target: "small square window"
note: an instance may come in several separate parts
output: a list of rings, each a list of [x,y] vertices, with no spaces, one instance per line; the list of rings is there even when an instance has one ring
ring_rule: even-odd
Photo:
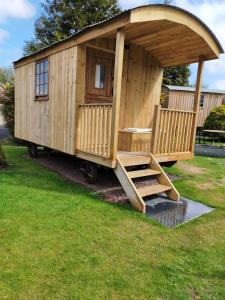
[[[95,81],[95,88],[103,89],[104,88],[105,80],[105,66],[102,64],[96,64]]]
[[[49,78],[48,80],[49,72],[49,66],[48,59],[44,59],[36,63],[35,81],[36,87],[35,91],[35,95],[37,99],[45,97],[45,99],[48,95],[48,86]]]

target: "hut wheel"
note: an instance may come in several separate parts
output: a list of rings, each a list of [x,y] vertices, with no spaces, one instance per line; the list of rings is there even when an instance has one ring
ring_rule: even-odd
[[[96,182],[97,181],[98,173],[98,169],[96,165],[90,162],[84,161],[83,161],[80,166],[80,170],[84,178],[87,183],[92,184]]]
[[[28,148],[28,152],[30,157],[35,158],[39,157],[38,156],[38,154],[37,145],[33,143],[29,143]]]

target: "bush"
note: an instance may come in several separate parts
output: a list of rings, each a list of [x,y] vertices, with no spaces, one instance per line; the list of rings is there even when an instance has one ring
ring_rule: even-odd
[[[221,105],[221,106],[215,108],[211,111],[209,115],[206,119],[204,125],[204,129],[217,130],[225,130],[225,105]]]
[[[6,123],[6,126],[9,130],[12,136],[14,136],[14,110],[15,106],[14,91],[14,84],[10,83],[8,83],[4,85],[5,89],[3,93],[1,94],[0,99],[0,104],[2,104],[1,111],[2,109],[3,116]]]

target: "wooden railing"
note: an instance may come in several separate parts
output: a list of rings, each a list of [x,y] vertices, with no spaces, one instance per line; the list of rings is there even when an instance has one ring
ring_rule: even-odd
[[[112,105],[104,104],[87,104],[79,106],[79,135],[78,150],[88,153],[103,157],[110,158],[110,143],[111,133],[112,111]]]
[[[160,105],[157,105],[155,110],[152,141],[151,144],[151,149],[152,153],[157,155],[166,154],[186,152],[191,152],[193,147],[193,135],[195,131],[194,127],[196,115],[196,112],[167,109],[162,109]]]

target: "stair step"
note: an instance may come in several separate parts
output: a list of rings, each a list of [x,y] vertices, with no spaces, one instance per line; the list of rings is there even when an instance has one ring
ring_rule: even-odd
[[[120,157],[121,163],[122,163],[124,167],[132,166],[141,165],[149,164],[150,162],[150,157],[146,156],[136,156],[134,157],[130,156],[126,156],[124,157]]]
[[[138,192],[141,197],[149,196],[152,195],[168,191],[172,189],[170,186],[160,185],[162,184],[158,184],[154,185],[148,185],[138,188]]]
[[[145,170],[140,170],[127,172],[129,177],[132,179],[133,178],[137,178],[151,176],[157,175],[161,174],[161,172],[156,170],[150,169],[143,169]]]

